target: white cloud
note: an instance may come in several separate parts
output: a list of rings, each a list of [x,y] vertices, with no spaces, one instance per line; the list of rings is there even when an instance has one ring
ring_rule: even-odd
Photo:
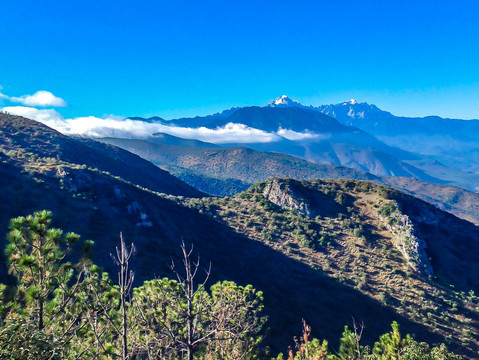
[[[319,134],[307,132],[301,133],[303,132],[297,132],[290,129],[285,129],[279,128],[277,134],[287,139],[295,141],[296,140],[305,140],[312,139],[327,138],[328,136],[323,134]]]
[[[38,109],[30,107],[20,106],[10,106],[8,107],[3,107],[1,110],[6,112],[10,114],[22,116],[31,119],[39,121],[46,124],[46,125],[54,128],[57,126],[61,126],[64,120],[61,114],[59,114],[56,110],[52,109]]]
[[[271,133],[241,124],[228,123],[224,126],[213,129],[202,127],[197,128],[172,126],[156,123],[149,123],[141,121],[126,119],[112,115],[102,118],[91,116],[69,119],[65,119],[56,111],[52,109],[38,109],[30,107],[18,106],[12,106],[1,109],[11,114],[22,116],[39,121],[67,135],[80,135],[88,137],[97,137],[146,138],[157,132],[161,132],[187,139],[196,139],[219,144],[232,143],[264,143],[277,141],[281,138],[275,133]]]
[[[41,90],[36,92],[32,95],[25,95],[18,97],[7,97],[12,102],[20,103],[24,105],[30,106],[51,107],[66,107],[67,103],[61,98],[56,96],[48,91]]]
[[[8,96],[2,93],[1,94],[1,90],[4,88],[0,85],[0,99],[8,99]]]
[[[18,97],[9,96],[1,93],[2,88],[0,85],[0,99],[6,99],[13,103],[19,103],[27,106],[48,107],[66,107],[67,103],[61,98],[56,96],[50,92],[43,90],[35,92],[33,95],[25,95]]]
[[[150,136],[155,131],[155,127],[151,124],[138,121],[125,119],[118,117],[112,115],[104,118],[100,118],[92,116],[74,118],[72,119],[66,119],[63,125],[63,130],[58,130],[66,134],[75,134],[90,137],[117,137],[126,138],[131,137],[144,138]]]
[[[265,143],[277,141],[281,138],[275,133],[271,133],[258,129],[249,127],[243,124],[233,123],[229,123],[224,126],[211,129],[205,127],[193,128],[176,127],[163,125],[158,125],[161,127],[158,132],[164,132],[176,136],[184,138],[201,140],[218,144],[233,143]]]
[[[193,139],[220,144],[229,143],[240,143],[269,142],[278,140],[279,137],[275,134],[266,132],[258,129],[247,127],[246,125],[229,123],[222,127],[211,129],[204,127],[195,128],[170,126],[161,124],[149,123],[141,121],[125,119],[121,119],[110,117],[102,119],[91,116],[66,120],[63,129],[56,129],[67,134],[78,134],[90,137],[117,137],[128,138],[132,137],[141,138],[146,138],[155,133],[160,132],[187,139]]]
[[[67,135],[79,135],[96,138],[103,137],[136,138],[147,138],[153,134],[159,132],[165,133],[182,138],[200,140],[217,144],[238,143],[266,143],[278,141],[283,138],[295,141],[308,140],[316,140],[328,138],[329,134],[319,134],[308,132],[298,132],[288,129],[279,128],[277,132],[268,132],[237,123],[229,123],[223,126],[212,129],[204,127],[181,127],[158,123],[150,123],[136,120],[132,120],[112,115],[101,118],[91,116],[66,119],[54,109],[39,109],[23,106],[9,106],[2,109],[3,111],[39,121]]]

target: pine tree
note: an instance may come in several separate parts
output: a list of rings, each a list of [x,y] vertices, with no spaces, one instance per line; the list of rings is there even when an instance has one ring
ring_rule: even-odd
[[[256,346],[261,341],[261,337],[255,337],[266,320],[259,315],[262,310],[262,293],[249,286],[241,287],[230,281],[219,282],[211,287],[211,294],[206,290],[205,284],[209,276],[209,270],[206,270],[205,280],[198,284],[195,279],[199,269],[199,258],[195,261],[191,260],[192,249],[188,250],[182,245],[183,265],[181,273],[172,265],[178,280],[171,280],[166,278],[147,281],[140,287],[134,289],[129,316],[132,328],[131,336],[132,351],[141,357],[169,359],[185,358],[189,360],[199,357],[203,359],[253,359]]]
[[[393,360],[398,359],[399,355],[406,346],[410,343],[411,339],[410,335],[406,335],[406,336],[403,340],[399,331],[399,327],[398,323],[394,321],[391,325],[392,331],[388,333],[381,335],[378,342],[376,342],[373,348],[373,353],[378,359],[387,360]]]
[[[339,357],[342,359],[362,359],[362,357],[368,353],[368,348],[365,348],[359,344],[361,339],[363,327],[358,331],[356,325],[354,325],[354,331],[352,331],[345,325],[344,331],[340,340]]]
[[[50,228],[52,212],[44,210],[25,217],[12,218],[10,225],[10,232],[8,236],[8,244],[5,252],[8,258],[9,268],[9,273],[15,276],[18,281],[18,292],[17,300],[24,304],[27,310],[35,319],[39,330],[44,329],[46,322],[50,322],[49,313],[46,304],[52,297],[55,289],[62,288],[66,291],[66,287],[73,275],[72,265],[64,260],[72,244],[79,239],[79,235],[72,233],[63,234],[61,229]]]

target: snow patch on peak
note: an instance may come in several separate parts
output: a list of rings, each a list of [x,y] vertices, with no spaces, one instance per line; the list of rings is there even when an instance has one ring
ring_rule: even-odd
[[[272,99],[269,103],[270,108],[271,107],[278,106],[300,106],[302,105],[298,102],[300,101],[290,99],[287,95],[283,95],[273,100]]]
[[[358,102],[354,99],[350,99],[350,100],[343,103],[343,105],[356,105],[357,103]]]

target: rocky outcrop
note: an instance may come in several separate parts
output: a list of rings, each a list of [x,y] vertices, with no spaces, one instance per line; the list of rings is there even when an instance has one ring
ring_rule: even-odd
[[[408,215],[403,214],[398,210],[385,217],[379,215],[379,218],[384,222],[387,229],[392,234],[394,246],[398,249],[407,261],[410,267],[424,275],[430,277],[434,276],[434,272],[426,251],[427,245],[425,241],[416,236],[413,223],[411,221]]]
[[[309,203],[301,193],[291,187],[289,183],[287,183],[274,179],[268,182],[267,182],[262,193],[264,197],[272,203],[283,208],[288,209],[295,209],[302,214],[309,217],[314,217],[313,211]]]

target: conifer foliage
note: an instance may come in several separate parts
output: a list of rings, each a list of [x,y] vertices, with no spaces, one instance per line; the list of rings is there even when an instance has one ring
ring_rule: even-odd
[[[200,283],[196,279],[201,269],[198,259],[193,262],[192,249],[182,245],[182,270],[172,266],[177,279],[173,280],[165,278],[147,281],[140,287],[133,289],[133,272],[128,266],[135,246],[127,247],[122,235],[114,259],[119,268],[117,285],[85,256],[75,265],[65,260],[72,246],[79,239],[78,235],[50,227],[53,214],[48,211],[41,211],[28,216],[12,219],[6,252],[8,259],[10,273],[17,279],[17,286],[9,292],[3,284],[0,288],[1,295],[0,358],[13,359],[191,359],[251,359],[256,356],[261,338],[258,334],[267,318],[261,316],[262,306],[262,293],[249,286],[242,286],[226,281],[215,284],[207,291],[208,269]],[[85,255],[94,243],[87,241],[85,247]]]
[[[26,308],[33,314],[36,319],[38,329],[42,330],[46,322],[50,321],[51,314],[46,307],[53,292],[57,289],[65,290],[66,285],[72,277],[72,271],[71,264],[63,261],[67,252],[72,244],[80,238],[77,234],[71,233],[64,235],[61,229],[49,228],[51,221],[51,212],[43,210],[26,217],[19,217],[11,220],[10,231],[8,238],[9,243],[6,248],[9,264],[9,273],[13,274],[18,280],[18,297],[25,302]]]
[[[364,346],[360,344],[364,326],[357,326],[355,322],[352,330],[345,326],[340,342],[339,351],[336,352],[330,349],[327,341],[320,342],[318,339],[310,338],[311,329],[303,319],[303,334],[299,339],[295,337],[295,349],[290,348],[288,352],[288,360],[458,360],[462,358],[448,351],[444,343],[437,346],[430,347],[427,343],[415,341],[409,334],[402,338],[397,322],[393,322],[391,331],[380,336],[379,340],[374,345],[372,349],[368,346]],[[281,354],[275,360],[283,360],[285,355]]]

